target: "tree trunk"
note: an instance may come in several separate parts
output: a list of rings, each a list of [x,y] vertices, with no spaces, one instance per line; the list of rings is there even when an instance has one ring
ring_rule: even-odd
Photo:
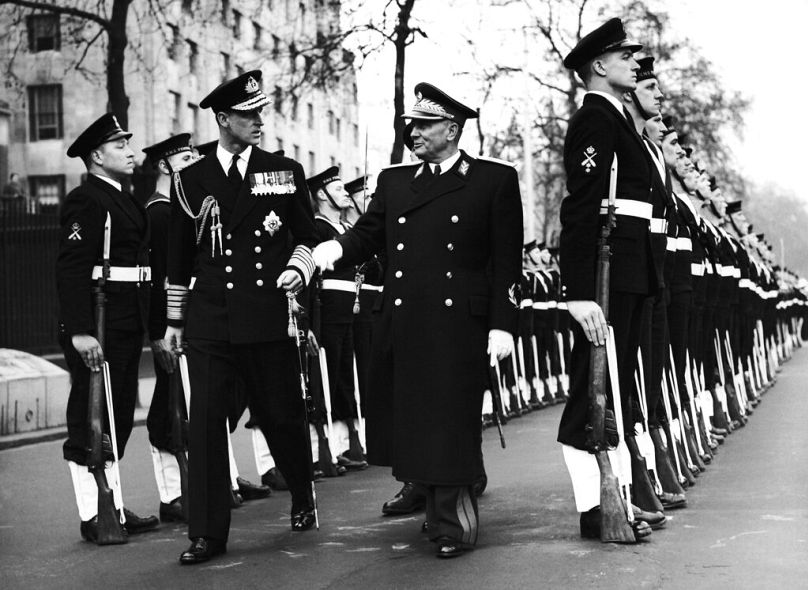
[[[396,54],[394,81],[394,141],[390,158],[390,164],[396,164],[402,162],[404,149],[403,137],[404,121],[401,117],[404,113],[404,84],[405,54],[409,36],[412,32],[409,21],[413,5],[415,0],[407,0],[403,4],[399,4],[400,8],[394,35],[394,43]]]
[[[108,32],[107,59],[107,81],[108,107],[109,111],[115,114],[120,124],[124,129],[128,129],[128,108],[130,103],[125,88],[125,53],[128,42],[126,29],[129,6],[132,0],[115,0],[113,4]]]

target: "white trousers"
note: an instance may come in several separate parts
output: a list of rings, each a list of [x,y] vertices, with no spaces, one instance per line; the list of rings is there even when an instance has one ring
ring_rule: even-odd
[[[181,496],[181,482],[179,465],[175,456],[171,453],[159,450],[151,445],[151,453],[155,478],[161,502],[166,504],[170,503]]]
[[[73,484],[75,496],[80,518],[83,521],[88,521],[97,516],[98,508],[98,490],[95,479],[86,466],[82,466],[68,460],[68,464]],[[119,511],[123,505],[120,483],[113,468],[107,467],[105,471],[107,482],[113,493],[115,506]]]

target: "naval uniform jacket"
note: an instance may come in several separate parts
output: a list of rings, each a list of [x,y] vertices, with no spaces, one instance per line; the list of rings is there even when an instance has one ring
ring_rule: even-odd
[[[371,463],[392,466],[396,479],[439,485],[470,485],[479,474],[480,417],[487,376],[487,338],[490,328],[515,332],[518,307],[515,295],[521,275],[522,209],[517,173],[512,166],[471,157],[463,151],[451,169],[431,180],[422,177],[423,164],[408,164],[387,168],[379,174],[377,188],[367,212],[340,239],[344,264],[357,264],[384,250],[387,257],[383,290],[374,307],[373,354],[367,410],[367,447]]]
[[[149,225],[144,207],[129,194],[118,190],[107,182],[89,173],[86,181],[69,193],[61,210],[59,250],[56,266],[56,275],[59,304],[60,331],[67,336],[95,332],[93,287],[98,283],[91,278],[94,266],[102,265],[105,221],[108,212],[111,220],[110,265],[116,267],[148,267]],[[149,282],[120,282],[108,280],[105,285],[106,305],[105,325],[107,330],[139,332],[145,329],[148,317],[149,295]]]
[[[164,337],[166,329],[166,266],[167,260],[170,211],[170,198],[156,191],[146,203],[145,207],[150,221],[150,250],[149,257],[151,269],[151,296],[148,326],[149,341],[159,340]]]
[[[639,294],[651,294],[663,286],[664,241],[651,241],[650,222],[656,199],[664,199],[665,187],[642,139],[631,122],[604,97],[594,94],[586,94],[581,107],[570,120],[564,147],[564,163],[567,176],[568,195],[562,201],[560,214],[562,225],[560,244],[561,273],[567,300],[595,300],[598,240],[601,227],[605,221],[605,207],[609,194],[610,167],[615,153],[618,160],[616,225],[609,239],[611,250],[611,290]]]
[[[169,295],[168,325],[182,326],[184,316],[186,337],[242,344],[287,340],[287,299],[284,291],[276,287],[277,278],[285,269],[308,266],[309,272],[303,272],[305,284],[311,276],[310,248],[318,242],[303,168],[295,161],[253,147],[244,178],[238,190],[234,191],[214,152],[179,172],[172,185],[168,267]],[[213,243],[209,215],[202,228],[185,212],[178,197],[184,198],[193,214],[198,216],[207,196],[212,196],[219,204],[222,228],[220,242]],[[196,279],[186,313],[171,300],[174,287],[189,287],[193,275]],[[294,261],[300,252],[307,262],[295,265]],[[197,246],[197,236],[201,230],[201,240]]]
[[[338,264],[336,269],[323,272],[319,290],[320,308],[320,322],[326,324],[352,324],[354,320],[353,308],[356,296],[356,286],[355,281],[356,269],[352,266]],[[335,239],[345,232],[344,226],[337,226],[324,217],[317,215],[314,222],[318,232],[318,241],[323,242]]]

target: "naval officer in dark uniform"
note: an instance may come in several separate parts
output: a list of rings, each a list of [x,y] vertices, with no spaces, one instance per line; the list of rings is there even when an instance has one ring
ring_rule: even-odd
[[[346,234],[317,246],[314,256],[319,268],[331,268],[339,258],[345,264],[359,264],[384,249],[388,258],[383,291],[374,308],[373,355],[367,412],[367,444],[370,463],[392,466],[396,479],[423,485],[426,489],[428,533],[438,546],[437,556],[454,557],[473,547],[477,539],[477,505],[471,486],[481,473],[480,452],[482,401],[490,356],[503,358],[512,352],[517,313],[516,290],[521,272],[522,210],[517,174],[513,166],[470,156],[457,148],[464,122],[478,114],[428,83],[421,83],[416,86],[417,101],[410,114],[415,155],[424,161],[392,167],[380,172],[375,194],[366,212]]]
[[[274,459],[286,479],[292,497],[291,528],[299,532],[313,527],[315,518],[310,490],[311,473],[294,341],[288,337],[287,291],[297,291],[308,283],[314,270],[310,248],[318,241],[302,165],[291,159],[275,156],[259,148],[262,124],[261,109],[270,102],[260,88],[261,72],[256,69],[221,84],[199,103],[214,112],[221,136],[214,151],[176,175],[172,186],[168,270],[168,326],[166,337],[177,348],[186,336],[191,386],[189,536],[193,544],[180,558],[182,564],[199,563],[226,551],[230,520],[230,498],[226,422],[238,376],[243,379],[252,418],[265,435]],[[192,297],[188,297],[192,273],[195,279]]]
[[[620,20],[612,19],[583,38],[564,60],[564,66],[576,72],[587,88],[582,106],[570,121],[565,141],[564,160],[569,194],[561,204],[561,276],[566,292],[575,338],[571,359],[570,396],[561,419],[558,436],[572,480],[583,536],[600,536],[599,494],[600,475],[594,456],[587,451],[586,438],[590,345],[605,345],[608,328],[603,311],[595,301],[598,236],[606,214],[611,164],[616,155],[618,162],[616,185],[616,227],[611,234],[611,270],[609,318],[615,334],[624,422],[630,428],[633,424],[627,396],[631,393],[640,333],[642,307],[646,298],[662,286],[662,269],[658,263],[662,258],[653,248],[650,227],[655,201],[656,167],[621,100],[624,94],[636,88],[639,65],[632,55],[642,47],[628,40]],[[639,537],[651,532],[648,525],[640,522],[635,531]]]
[[[68,438],[63,447],[63,454],[69,465],[81,521],[80,532],[84,539],[95,542],[97,538],[97,487],[93,476],[86,468],[88,437],[88,404],[91,372],[100,370],[105,359],[109,364],[119,459],[123,456],[133,425],[138,383],[138,367],[149,304],[148,220],[144,209],[124,187],[134,169],[134,154],[129,144],[130,133],[122,129],[114,115],[107,113],[91,124],[68,149],[67,156],[81,158],[87,167],[87,179],[67,196],[61,212],[61,227],[56,272],[59,307],[59,340],[72,378],[67,407]],[[107,219],[109,219],[109,248],[110,274],[105,287],[106,302],[105,345],[103,351],[98,341],[94,317],[93,287],[101,272]],[[135,533],[157,527],[157,517],[140,518],[126,508],[126,531]],[[115,490],[116,506],[121,503],[119,483],[108,468],[107,479]]]

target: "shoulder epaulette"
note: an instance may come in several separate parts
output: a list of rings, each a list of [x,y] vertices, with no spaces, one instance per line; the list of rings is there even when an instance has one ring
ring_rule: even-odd
[[[515,164],[511,162],[504,160],[487,156],[476,156],[476,159],[489,162],[498,164],[514,168]]]

